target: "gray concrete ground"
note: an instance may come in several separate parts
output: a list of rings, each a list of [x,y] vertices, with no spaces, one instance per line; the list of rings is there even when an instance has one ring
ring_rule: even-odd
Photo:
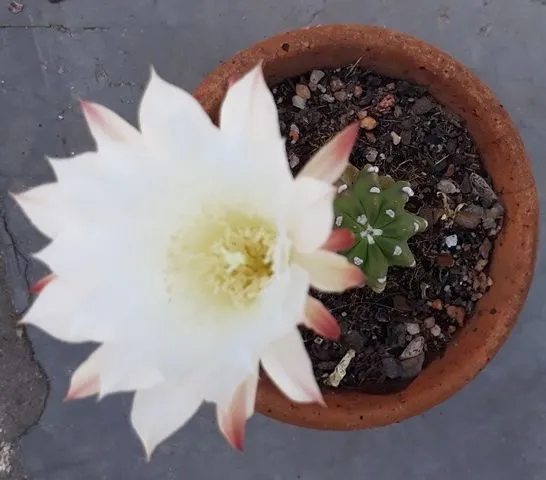
[[[219,61],[254,42],[276,32],[310,24],[333,22],[356,22],[386,26],[412,33],[446,50],[469,66],[492,87],[519,126],[533,162],[540,193],[546,188],[546,172],[543,156],[546,128],[546,0],[412,0],[262,0],[198,1],[180,0],[70,0],[54,5],[42,0],[19,0],[26,3],[24,11],[16,16],[8,12],[8,0],[0,0],[0,192],[1,206],[0,239],[14,307],[20,314],[28,305],[27,284],[42,273],[37,265],[28,262],[28,254],[44,243],[5,196],[6,192],[41,183],[51,178],[42,155],[67,155],[90,147],[91,143],[76,105],[78,96],[102,102],[134,121],[136,104],[152,62],[165,78],[192,89]],[[519,325],[495,361],[469,386],[452,399],[420,417],[387,428],[351,433],[318,432],[286,426],[257,415],[250,423],[246,453],[233,453],[219,437],[211,411],[204,409],[188,426],[159,448],[151,463],[147,465],[126,418],[130,399],[125,396],[68,404],[61,403],[71,370],[87,355],[88,347],[62,345],[34,329],[29,332],[37,358],[49,376],[50,390],[46,408],[38,423],[21,439],[19,457],[14,439],[38,419],[46,382],[14,327],[14,318],[4,297],[0,303],[0,478],[23,478],[17,462],[19,458],[30,480],[162,479],[199,478],[309,480],[343,478],[366,478],[375,480],[422,479],[537,480],[546,478],[546,333],[544,287],[546,268],[541,260],[532,291]]]

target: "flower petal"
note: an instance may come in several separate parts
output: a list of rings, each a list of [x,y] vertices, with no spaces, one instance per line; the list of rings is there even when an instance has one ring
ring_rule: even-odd
[[[55,274],[51,273],[43,277],[33,285],[29,288],[30,293],[35,294],[40,293],[50,282],[56,278]]]
[[[220,115],[220,127],[222,131],[237,138],[273,141],[281,139],[277,108],[271,92],[267,86],[264,78],[261,64],[259,64],[239,80],[234,82],[228,90],[222,105]]]
[[[70,315],[82,299],[82,292],[76,289],[73,283],[64,281],[56,277],[45,285],[42,291],[26,314],[19,322],[26,325],[33,325],[53,336],[63,341],[76,343],[93,340],[85,336],[81,336],[74,332],[71,327],[72,321]]]
[[[348,163],[350,154],[358,136],[359,128],[359,123],[354,123],[339,133],[329,142],[316,153],[300,172],[298,177],[310,177],[330,183],[334,183],[341,175],[345,169]]]
[[[323,245],[331,233],[334,220],[333,200],[335,195],[335,190],[331,185],[311,178],[297,178],[293,185],[293,189],[291,201],[287,203],[288,231],[296,249],[302,252],[311,252]]]
[[[97,394],[102,398],[111,393],[130,391],[154,387],[164,380],[160,373],[151,365],[147,364],[143,359],[135,357],[136,351],[124,348],[120,345],[104,344],[94,351],[78,368],[72,376],[71,384],[66,399],[71,400],[78,399]]]
[[[320,301],[310,296],[308,296],[305,313],[306,313],[306,319],[304,323],[307,327],[315,331],[319,335],[327,339],[336,340],[339,338],[341,332],[340,327],[336,319]]]
[[[81,101],[81,108],[90,130],[99,148],[104,140],[129,143],[138,145],[142,142],[140,134],[136,129],[117,114],[104,106],[94,103]]]
[[[187,92],[165,81],[152,68],[151,76],[140,106],[139,115],[140,128],[146,144],[154,155],[155,163],[160,164],[166,161],[187,169],[190,164],[192,168],[198,168],[203,161],[208,168],[211,162],[220,160],[216,157],[211,159],[210,150],[220,148],[220,133],[196,99]]]
[[[296,253],[294,261],[304,268],[309,272],[311,284],[316,288],[320,290],[332,292],[341,292],[349,288],[360,286],[364,284],[365,277],[362,271],[356,266],[352,264],[344,257],[335,253],[324,250],[318,250],[310,254]]]
[[[244,441],[245,427],[247,419],[251,417],[254,412],[258,377],[255,375],[251,375],[237,387],[227,409],[223,409],[219,404],[217,407],[217,414],[218,424],[221,431],[230,445],[238,450],[242,450]]]
[[[24,192],[16,194],[11,194],[13,198],[36,228],[38,228],[42,233],[50,238],[57,236],[69,223],[73,215],[69,207],[63,199],[62,191],[57,183],[51,183],[42,185]]]
[[[164,383],[154,388],[138,391],[134,397],[131,415],[131,422],[143,445],[148,460],[157,446],[181,427],[195,414],[204,399],[199,393],[199,388],[189,382],[183,385]]]
[[[338,228],[333,230],[326,242],[322,245],[322,249],[332,251],[332,252],[345,251],[349,250],[354,244],[355,240],[353,232],[349,229],[345,228]]]
[[[271,379],[283,393],[295,402],[311,402],[324,403],[320,390],[315,380],[311,363],[298,330],[294,329],[280,339],[270,344],[261,357],[263,367]]]

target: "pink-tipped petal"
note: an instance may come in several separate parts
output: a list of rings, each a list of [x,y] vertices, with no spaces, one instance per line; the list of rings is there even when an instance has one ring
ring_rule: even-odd
[[[331,235],[323,245],[322,249],[334,252],[342,251],[346,251],[350,249],[355,243],[355,239],[353,233],[350,229],[340,228],[332,231]]]
[[[345,169],[348,163],[350,154],[358,136],[359,128],[359,124],[355,123],[347,127],[339,133],[328,143],[316,153],[300,172],[298,176],[315,178],[330,183],[334,183],[341,175]]]
[[[236,389],[227,409],[223,409],[219,404],[217,407],[217,418],[219,427],[228,442],[232,447],[242,451],[244,444],[245,426],[247,420],[254,410],[253,398],[255,398],[256,382],[256,378],[249,378],[240,384]]]
[[[365,276],[361,270],[356,266],[348,262],[346,258],[335,253],[324,250],[318,250],[309,254],[296,253],[294,261],[304,268],[309,272],[311,285],[320,290],[331,292],[341,292],[347,289],[363,285],[365,281]]]
[[[35,294],[40,293],[50,282],[56,278],[56,274],[50,273],[38,281],[33,285],[29,288],[30,293]]]
[[[72,376],[69,390],[66,396],[65,400],[75,400],[99,394],[100,390],[100,380],[101,358],[103,354],[103,347],[99,347],[78,367]]]
[[[283,337],[269,345],[261,357],[263,367],[271,379],[284,394],[295,402],[324,404],[323,398],[314,376],[311,362],[303,344],[299,331],[295,328]]]
[[[135,144],[140,143],[140,135],[138,131],[113,111],[101,105],[91,102],[81,101],[81,108],[90,130],[97,143],[100,144],[101,141],[106,140]]]
[[[71,383],[69,390],[65,397],[65,401],[69,401],[81,399],[91,396],[97,395],[100,390],[100,378],[97,376],[90,378],[86,379],[83,383]]]
[[[336,340],[339,338],[341,332],[340,327],[335,318],[321,302],[313,297],[309,296],[307,300],[305,309],[306,319],[304,323],[307,327],[315,331],[319,335],[327,339]]]

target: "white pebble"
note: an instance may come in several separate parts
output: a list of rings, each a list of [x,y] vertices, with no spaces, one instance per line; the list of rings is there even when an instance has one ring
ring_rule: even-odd
[[[382,284],[386,283],[386,277],[379,277],[377,280],[378,283]]]
[[[381,192],[380,188],[378,187],[373,187],[371,188],[370,188],[369,192],[372,193],[377,193],[377,194]]]
[[[368,173],[377,173],[379,172],[379,168],[375,166],[369,166],[367,170]]]
[[[323,71],[319,70],[313,70],[310,75],[310,82],[314,84],[317,84],[324,78],[325,74]]]
[[[388,209],[384,212],[391,218],[394,218],[395,217],[395,213],[394,210],[390,209]]]
[[[433,317],[428,317],[423,321],[425,328],[430,329],[435,326],[435,318]]]
[[[335,220],[335,223],[337,227],[340,227],[341,226],[343,221],[343,217],[341,216],[337,216]]]
[[[371,163],[373,163],[375,162],[377,158],[379,153],[378,152],[375,148],[369,148],[365,156],[367,161]]]
[[[344,192],[348,188],[346,184],[343,184],[339,186],[338,191],[337,189],[338,194]]]
[[[292,103],[294,107],[304,110],[306,106],[306,100],[303,98],[297,95],[294,95],[292,98]]]
[[[431,334],[435,337],[439,337],[442,333],[442,331],[439,325],[433,325],[430,330]]]
[[[412,335],[416,335],[420,333],[420,328],[418,324],[416,323],[410,323],[406,324],[406,330],[408,334]]]
[[[395,146],[400,144],[401,140],[401,136],[399,136],[396,132],[392,131],[390,133],[393,143]]]
[[[363,259],[359,257],[354,257],[353,261],[355,265],[359,266],[363,264]]]
[[[457,246],[458,240],[456,233],[445,238],[445,244],[448,248],[452,248]]]
[[[393,252],[393,256],[400,256],[402,253],[402,248],[400,246],[396,245]]]

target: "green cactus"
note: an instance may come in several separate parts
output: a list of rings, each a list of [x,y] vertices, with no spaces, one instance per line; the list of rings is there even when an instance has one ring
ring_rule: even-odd
[[[336,227],[352,229],[357,240],[351,249],[343,253],[348,259],[361,268],[367,277],[367,284],[377,293],[385,290],[388,266],[415,267],[415,259],[407,244],[408,239],[418,232],[423,231],[428,227],[426,220],[404,210],[404,206],[413,193],[408,182],[396,182],[389,176],[379,176],[377,167],[366,164],[360,172],[353,167],[348,169],[342,177],[342,183],[339,189],[340,193],[336,198],[334,204]]]

